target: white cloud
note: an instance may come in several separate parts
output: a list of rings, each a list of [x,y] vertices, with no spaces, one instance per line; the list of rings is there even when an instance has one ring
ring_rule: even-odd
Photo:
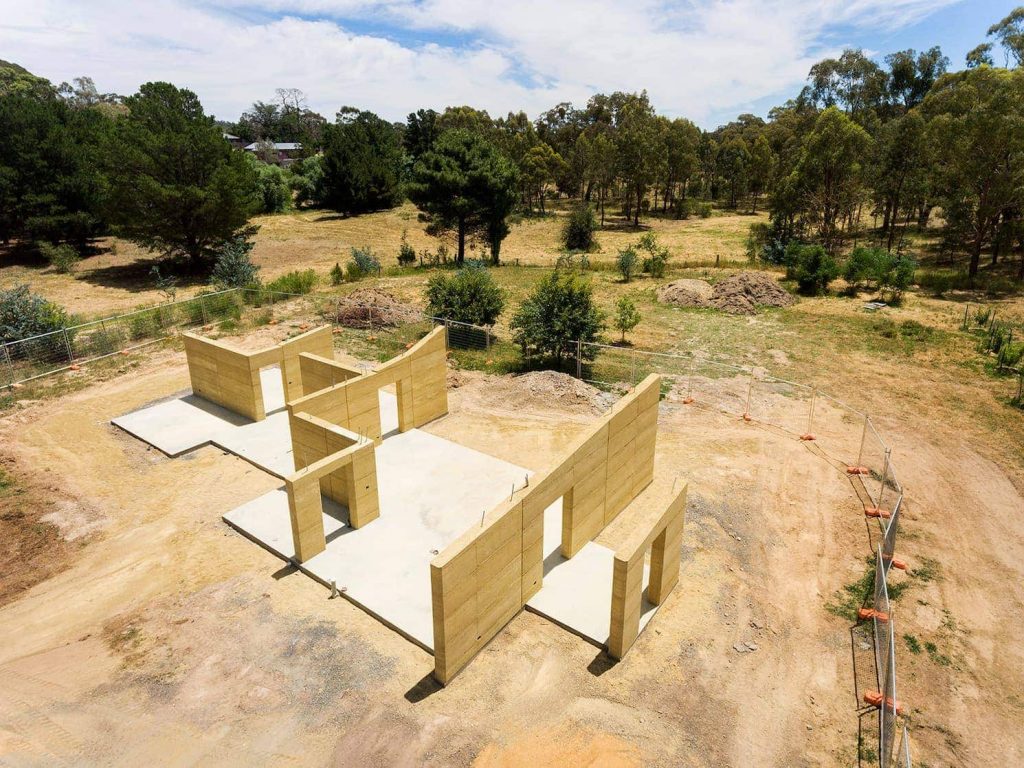
[[[835,50],[821,43],[837,27],[889,29],[914,22],[955,0],[644,0],[629,3],[613,0],[502,0],[207,0],[153,0],[148,3],[62,0],[0,0],[0,55],[56,82],[84,74],[94,77],[100,89],[130,93],[147,80],[167,80],[197,91],[208,111],[232,120],[253,100],[270,98],[275,87],[299,87],[309,95],[310,105],[330,118],[343,103],[370,109],[395,120],[418,107],[470,103],[498,115],[523,108],[532,116],[560,101],[584,102],[595,91],[647,89],[660,112],[704,121],[712,114],[742,107],[763,96],[795,93],[813,62]]]

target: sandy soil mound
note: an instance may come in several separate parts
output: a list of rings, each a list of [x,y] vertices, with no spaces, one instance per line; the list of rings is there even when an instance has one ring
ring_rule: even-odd
[[[448,386],[452,389],[461,389],[464,401],[492,407],[499,403],[507,404],[510,408],[530,411],[547,410],[588,415],[604,413],[617,398],[614,394],[604,392],[567,374],[553,371],[537,371],[515,376],[488,374],[476,371],[450,369],[448,375]]]
[[[710,307],[714,288],[710,284],[702,280],[690,279],[680,279],[659,288],[657,292],[657,297],[660,302],[673,304],[688,307]]]
[[[778,282],[771,274],[746,271],[732,275],[713,286],[702,280],[685,279],[672,282],[659,289],[657,294],[659,301],[686,307],[712,307],[731,314],[753,315],[757,306],[787,307],[795,300]]]
[[[743,308],[744,311],[735,313],[752,314],[755,306],[781,307],[788,306],[794,302],[793,296],[785,290],[772,275],[762,272],[743,271],[733,275],[714,285],[713,305],[724,311],[734,311],[728,307]],[[745,311],[749,303],[750,309]],[[741,301],[744,297],[747,301]]]
[[[400,301],[388,292],[374,288],[356,289],[352,294],[340,299],[328,313],[340,325],[352,328],[367,328],[373,326],[385,326],[394,327],[422,319],[422,312],[415,307]]]

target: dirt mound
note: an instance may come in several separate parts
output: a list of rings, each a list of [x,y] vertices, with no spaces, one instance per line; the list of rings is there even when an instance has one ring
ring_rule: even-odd
[[[329,313],[333,320],[343,326],[353,328],[364,328],[385,326],[392,327],[422,320],[422,312],[412,305],[402,302],[386,291],[374,288],[358,289],[351,294],[338,300]]]
[[[755,315],[756,306],[787,306],[793,303],[793,297],[781,287],[774,277],[766,273],[745,271],[732,275],[713,286],[702,280],[685,279],[674,281],[660,288],[657,293],[659,301],[685,307],[712,307],[731,314]]]
[[[688,307],[710,307],[714,288],[710,284],[702,280],[688,279],[680,279],[659,288],[657,292],[657,297],[660,302],[673,304]]]
[[[513,377],[512,382],[520,392],[524,392],[528,402],[549,407],[556,405],[563,410],[581,412],[604,411],[607,407],[610,395],[570,375],[554,371],[536,371]]]
[[[744,271],[731,276],[714,285],[713,306],[733,314],[754,314],[756,306],[784,307],[792,304],[794,299],[778,282],[772,275],[761,272]]]

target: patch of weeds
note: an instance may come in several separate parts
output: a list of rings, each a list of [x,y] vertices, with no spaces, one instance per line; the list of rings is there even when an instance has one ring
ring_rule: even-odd
[[[273,312],[269,308],[256,313],[252,316],[252,323],[255,327],[259,327],[267,325],[273,320]]]
[[[14,485],[14,480],[0,467],[0,494],[6,494]]]
[[[922,651],[922,647],[918,639],[913,634],[904,634],[903,638],[908,649],[913,655],[919,655]]]
[[[941,567],[939,563],[933,559],[926,557],[922,559],[920,566],[914,569],[911,573],[913,577],[924,583],[941,580]]]
[[[238,330],[238,322],[232,319],[229,319],[222,322],[219,327],[220,331],[226,333],[230,333],[234,332]]]
[[[930,641],[926,641],[924,646],[930,658],[933,662],[942,666],[951,666],[951,660],[947,655],[940,653],[936,644]]]
[[[856,622],[858,609],[872,601],[874,592],[874,582],[876,565],[873,557],[869,556],[865,559],[866,567],[864,574],[856,581],[843,586],[825,606],[827,611],[838,617]],[[909,585],[908,581],[892,582],[887,585],[889,598],[891,602],[897,601]]]

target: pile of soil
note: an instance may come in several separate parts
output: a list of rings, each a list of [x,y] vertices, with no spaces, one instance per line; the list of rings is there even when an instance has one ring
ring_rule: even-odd
[[[422,312],[414,306],[401,301],[386,291],[374,288],[359,289],[339,300],[330,312],[332,319],[340,325],[351,328],[395,327],[423,319]]]
[[[758,306],[782,307],[791,305],[795,300],[769,273],[745,271],[734,274],[713,286],[701,280],[677,280],[658,289],[658,301],[688,307],[712,307],[730,314],[754,315]]]
[[[694,279],[680,279],[659,288],[657,292],[657,297],[660,302],[675,304],[679,306],[706,308],[712,306],[711,301],[714,289],[706,281]]]
[[[527,403],[543,407],[551,407],[556,404],[561,411],[590,413],[604,411],[616,398],[568,374],[548,370],[531,372],[514,377],[512,381],[523,395]]]

